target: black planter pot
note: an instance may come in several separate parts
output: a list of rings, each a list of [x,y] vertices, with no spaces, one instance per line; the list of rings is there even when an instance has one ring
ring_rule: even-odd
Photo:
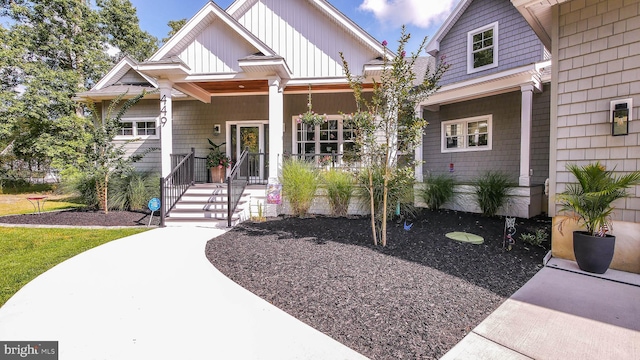
[[[581,270],[588,272],[599,274],[605,273],[612,261],[615,247],[615,236],[607,235],[604,237],[597,237],[581,231],[574,231],[573,236],[573,246],[575,258],[578,265]]]

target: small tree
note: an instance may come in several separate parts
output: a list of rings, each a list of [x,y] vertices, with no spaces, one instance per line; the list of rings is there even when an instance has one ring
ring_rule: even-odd
[[[383,64],[383,71],[379,81],[374,80],[374,88],[372,100],[368,101],[362,96],[364,79],[362,76],[353,76],[342,53],[340,54],[348,81],[353,91],[357,106],[357,113],[345,116],[345,120],[351,121],[356,130],[356,146],[363,161],[367,168],[370,186],[371,215],[374,244],[377,244],[373,187],[373,172],[370,166],[377,165],[383,168],[383,186],[381,226],[381,244],[386,247],[386,229],[389,187],[389,182],[397,168],[397,151],[408,152],[414,150],[421,140],[423,128],[428,124],[421,116],[416,116],[415,106],[437,90],[438,82],[448,67],[447,63],[441,62],[434,68],[428,67],[421,82],[416,84],[415,63],[426,44],[426,36],[416,52],[407,57],[405,47],[410,37],[403,25],[396,54],[387,51],[387,41],[382,42],[384,52],[381,56]]]
[[[132,163],[140,160],[148,153],[157,149],[150,148],[139,154],[126,156],[126,145],[139,139],[133,139],[117,143],[113,141],[121,128],[121,119],[128,110],[147,94],[144,92],[126,101],[119,107],[120,103],[126,94],[122,94],[112,101],[108,108],[105,119],[101,120],[97,114],[94,107],[90,106],[93,119],[93,127],[91,131],[91,139],[86,150],[86,161],[80,165],[80,170],[89,176],[94,178],[99,207],[107,213],[109,208],[108,203],[108,187],[111,174],[131,169]]]

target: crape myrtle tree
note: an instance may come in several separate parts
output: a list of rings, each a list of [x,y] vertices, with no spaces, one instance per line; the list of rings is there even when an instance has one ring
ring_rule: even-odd
[[[101,119],[96,109],[90,106],[92,117],[90,136],[90,140],[84,151],[85,155],[84,160],[78,167],[82,175],[94,181],[99,208],[107,213],[109,208],[108,199],[108,192],[109,182],[113,174],[124,172],[132,168],[132,163],[141,159],[148,153],[157,149],[150,148],[138,154],[126,156],[126,145],[139,139],[133,139],[114,143],[115,138],[121,128],[121,119],[127,111],[147,94],[143,91],[142,93],[125,101],[123,100],[126,94],[122,94],[111,102],[106,112],[105,118]]]
[[[128,0],[100,0],[94,9],[88,0],[0,0],[0,15],[9,19],[9,28],[0,28],[0,73],[2,86],[0,90],[0,147],[5,148],[10,144],[16,158],[36,167],[61,169],[77,165],[91,136],[91,122],[85,118],[86,108],[72,99],[76,94],[91,88],[118,58],[111,58],[107,53],[108,48],[116,47],[138,59],[146,59],[157,47],[157,40],[147,33],[140,30],[134,8]]]
[[[355,76],[350,72],[348,64],[341,52],[341,56],[346,76],[353,91],[357,107],[357,113],[345,115],[345,121],[351,122],[356,130],[356,150],[365,167],[369,183],[368,190],[370,196],[371,224],[374,244],[378,245],[376,218],[380,224],[380,244],[386,247],[387,218],[390,181],[398,171],[398,152],[407,153],[413,151],[420,143],[426,122],[415,110],[416,105],[425,99],[439,88],[438,83],[448,66],[444,61],[433,67],[428,67],[421,82],[416,82],[415,64],[428,39],[424,38],[417,51],[408,56],[405,47],[410,37],[403,25],[396,53],[392,57],[387,50],[387,42],[383,41],[384,52],[381,56],[383,64],[383,71],[379,80],[374,81],[373,95],[369,101],[363,95],[363,83],[365,79],[361,76]],[[382,203],[379,207],[382,214],[376,215],[374,173],[376,168],[382,170]]]

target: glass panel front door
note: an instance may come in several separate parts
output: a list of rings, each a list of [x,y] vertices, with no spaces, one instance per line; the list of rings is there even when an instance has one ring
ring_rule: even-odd
[[[264,171],[264,158],[258,154],[263,153],[264,143],[264,139],[263,128],[261,124],[248,124],[246,125],[238,125],[237,137],[235,143],[237,144],[236,153],[241,154],[246,148],[250,154],[248,158],[248,168],[243,166],[240,170],[240,176],[244,177],[257,178],[262,179]]]

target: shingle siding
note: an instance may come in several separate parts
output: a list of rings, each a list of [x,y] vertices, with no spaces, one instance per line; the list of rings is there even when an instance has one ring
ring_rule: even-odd
[[[519,91],[505,94],[448,105],[442,106],[438,112],[425,111],[425,118],[429,123],[425,131],[423,151],[423,159],[425,163],[423,167],[424,175],[443,173],[449,173],[449,163],[454,163],[454,175],[457,181],[463,183],[469,183],[481,174],[488,170],[500,171],[509,174],[515,182],[519,177],[520,147],[520,105],[521,95]],[[441,121],[461,119],[482,115],[493,115],[492,126],[493,131],[492,150],[445,153],[441,153]]]
[[[599,161],[609,169],[620,171],[631,171],[640,169],[640,126],[638,106],[640,102],[640,0],[626,0],[622,1],[610,1],[570,2],[561,4],[559,9],[558,70],[558,108],[556,148],[558,157],[553,165],[557,171],[555,193],[563,192],[567,182],[572,181],[565,167],[567,163],[583,164]],[[632,97],[634,106],[631,112],[634,120],[629,123],[629,136],[611,136],[609,105],[611,101]],[[634,187],[630,192],[634,197],[618,203],[618,208],[613,215],[616,220],[640,222],[640,210],[637,206],[640,187]]]
[[[544,47],[531,28],[509,0],[474,0],[450,30],[440,43],[440,51],[437,57],[446,56],[446,60],[451,66],[441,79],[441,85],[445,85],[468,80],[500,72],[509,69],[534,63],[544,60]],[[473,30],[494,22],[498,22],[498,67],[467,75],[467,33]]]

